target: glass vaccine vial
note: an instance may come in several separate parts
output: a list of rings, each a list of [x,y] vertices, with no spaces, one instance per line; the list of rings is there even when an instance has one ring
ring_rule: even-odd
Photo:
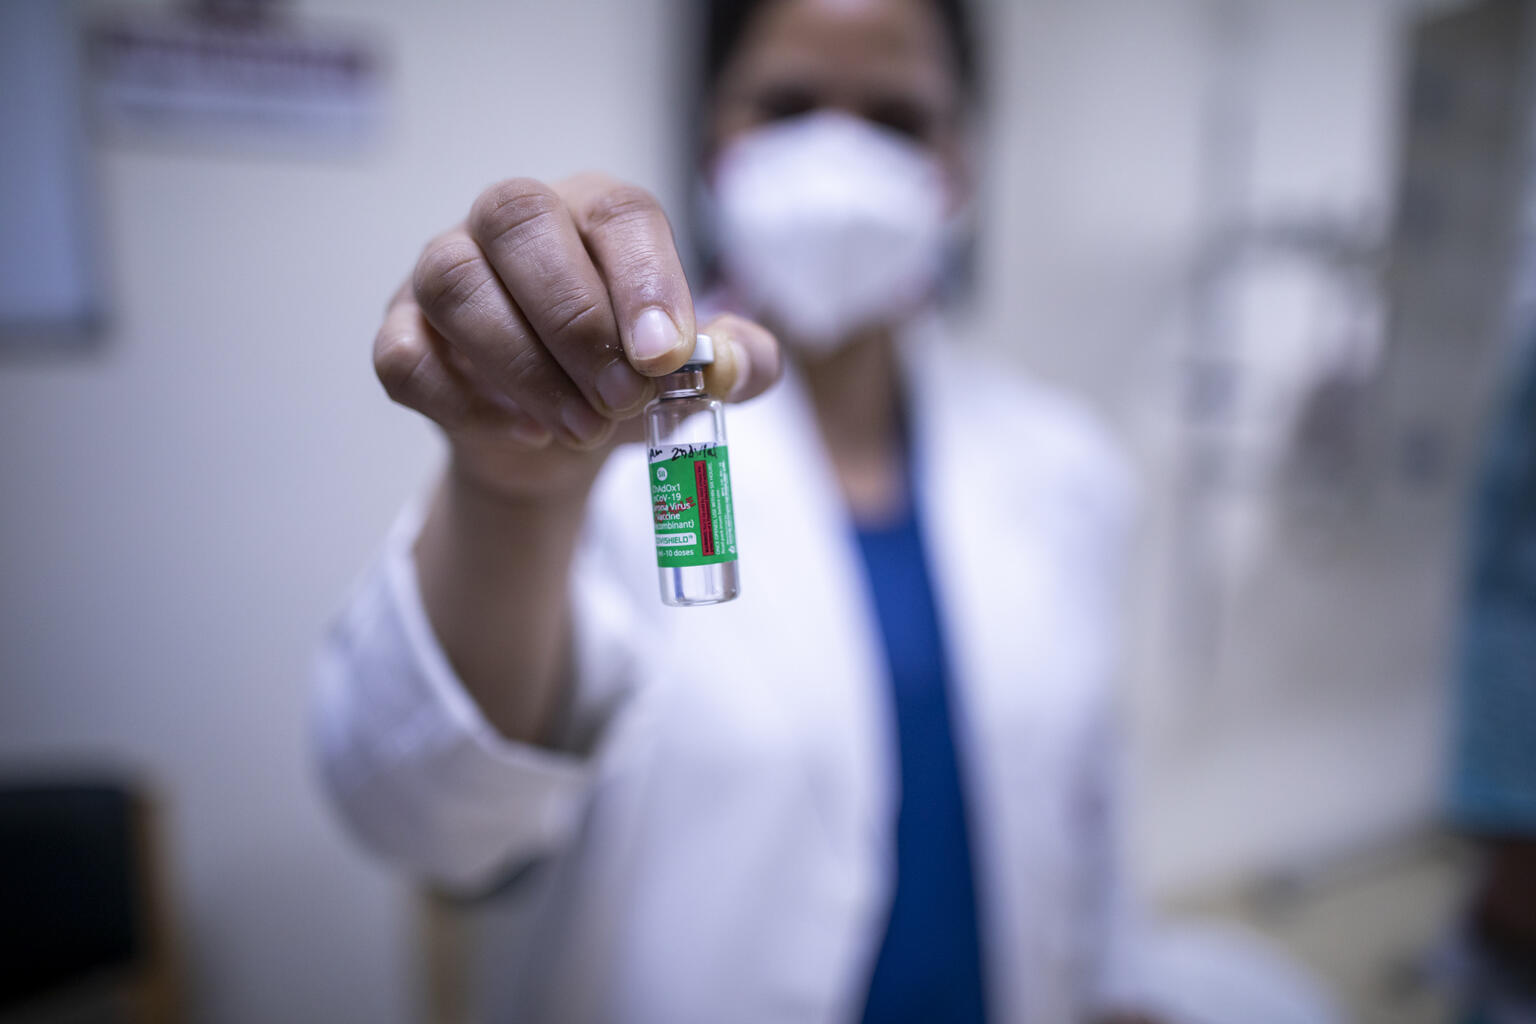
[[[704,392],[703,368],[714,361],[713,342],[707,335],[698,334],[690,360],[677,371],[658,379],[658,396],[645,407],[649,469],[660,592],[663,603],[675,606],[709,605],[728,601],[739,595],[737,551],[723,403]]]

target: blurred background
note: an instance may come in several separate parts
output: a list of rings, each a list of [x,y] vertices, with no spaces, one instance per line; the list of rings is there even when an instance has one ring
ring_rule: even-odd
[[[122,899],[128,937],[97,944],[151,962],[148,1000],[181,1005],[186,1020],[424,1020],[452,936],[408,883],[349,844],[311,777],[306,662],[401,503],[427,483],[441,456],[430,426],[385,401],[368,363],[383,305],[429,237],[459,219],[482,187],[512,173],[551,178],[594,167],[639,182],[682,211],[683,71],[692,43],[677,0],[309,0],[197,4],[5,0],[0,7],[0,781],[9,815],[0,837],[45,861],[34,823],[86,820],[124,850],[113,870],[150,880]],[[981,7],[990,91],[979,285],[967,331],[1034,373],[1088,396],[1136,457],[1144,512],[1126,674],[1131,709],[1134,870],[1159,907],[1256,926],[1315,970],[1359,1021],[1448,1020],[1435,965],[1473,875],[1473,858],[1441,828],[1444,754],[1468,502],[1491,416],[1529,313],[1530,138],[1536,14],[1521,0],[992,0]],[[35,999],[13,961],[8,992]],[[73,811],[40,799],[69,785]]]

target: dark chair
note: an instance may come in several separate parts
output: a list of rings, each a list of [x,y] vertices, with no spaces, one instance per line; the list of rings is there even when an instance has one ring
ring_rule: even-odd
[[[176,975],[172,959],[154,814],[150,801],[133,787],[110,783],[0,784],[0,1024],[129,1024],[168,1024],[178,1020]]]

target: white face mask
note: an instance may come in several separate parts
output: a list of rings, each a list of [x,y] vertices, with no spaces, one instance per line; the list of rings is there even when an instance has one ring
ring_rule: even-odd
[[[746,135],[725,149],[716,165],[708,211],[721,268],[730,287],[757,314],[764,315],[788,334],[786,341],[812,351],[830,351],[862,327],[895,325],[929,301],[942,269],[947,243],[947,192],[939,162],[922,147],[856,117],[834,112],[819,112],[768,125]]]

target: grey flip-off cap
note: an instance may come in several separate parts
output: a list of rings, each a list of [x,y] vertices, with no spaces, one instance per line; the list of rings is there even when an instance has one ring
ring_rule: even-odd
[[[693,352],[684,365],[686,367],[700,367],[710,365],[714,362],[714,345],[710,336],[701,333],[696,335]]]

